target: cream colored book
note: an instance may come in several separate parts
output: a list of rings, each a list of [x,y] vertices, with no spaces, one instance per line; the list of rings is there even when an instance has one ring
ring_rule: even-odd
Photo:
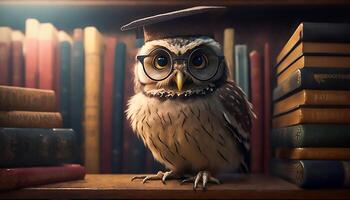
[[[235,64],[235,55],[234,48],[235,43],[234,40],[234,29],[232,28],[226,28],[224,31],[224,53],[225,59],[229,72],[229,79],[232,80],[234,79],[234,74],[235,68],[234,70]]]
[[[101,88],[102,62],[102,57],[104,49],[103,44],[103,39],[101,33],[94,27],[86,27],[84,30],[85,63],[85,93],[84,116],[84,129],[85,139],[84,143],[85,153],[85,166],[88,173],[100,173],[100,137],[101,123],[100,125],[101,117],[100,113],[101,109]]]

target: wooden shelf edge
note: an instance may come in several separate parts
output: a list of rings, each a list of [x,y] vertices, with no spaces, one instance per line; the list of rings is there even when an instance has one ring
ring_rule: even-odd
[[[89,199],[93,198],[104,199],[347,199],[350,195],[350,189],[309,189],[301,189],[294,185],[278,178],[261,175],[226,175],[220,178],[224,183],[220,185],[209,185],[208,191],[198,190],[194,191],[191,184],[180,185],[178,180],[170,180],[164,185],[159,181],[152,181],[144,184],[140,181],[131,181],[130,179],[133,175],[124,175],[89,175],[83,180],[52,184],[17,190],[4,192],[0,193],[0,199],[49,199],[53,198],[76,199]]]

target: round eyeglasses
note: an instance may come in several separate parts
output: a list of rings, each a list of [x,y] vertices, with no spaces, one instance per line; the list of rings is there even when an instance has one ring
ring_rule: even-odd
[[[185,53],[185,54],[178,56],[164,48],[159,48],[152,51],[147,55],[140,55],[136,58],[142,63],[144,72],[151,80],[158,81],[164,80],[170,76],[174,69],[174,64],[177,62],[184,62],[186,66],[185,70],[187,70],[192,76],[198,80],[203,81],[209,80],[214,77],[217,73],[222,63],[224,56],[218,56],[212,49],[203,47],[198,47],[191,51]]]

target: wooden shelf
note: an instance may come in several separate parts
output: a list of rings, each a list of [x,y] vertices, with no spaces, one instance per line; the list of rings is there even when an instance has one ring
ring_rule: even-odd
[[[104,199],[193,199],[346,199],[350,197],[350,189],[324,189],[320,190],[312,189],[301,189],[296,186],[278,178],[261,175],[247,175],[243,176],[233,175],[226,175],[220,178],[224,184],[218,185],[209,185],[208,191],[197,190],[193,192],[192,184],[188,184],[180,185],[178,180],[170,180],[164,185],[159,181],[148,182],[144,184],[139,180],[135,181],[131,181],[132,174],[122,175],[87,175],[85,180],[67,182],[22,189],[0,193],[0,199],[21,199],[25,198],[30,199],[89,199],[93,198]]]

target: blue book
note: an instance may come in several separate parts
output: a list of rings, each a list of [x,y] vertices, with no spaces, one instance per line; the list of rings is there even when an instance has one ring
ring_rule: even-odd
[[[81,150],[83,144],[82,125],[83,116],[84,96],[84,49],[83,42],[81,39],[73,41],[71,58],[70,79],[71,84],[70,87],[70,127],[75,130],[77,136],[78,146]],[[83,163],[82,154],[79,157],[79,163]]]
[[[60,110],[63,120],[63,127],[66,128],[70,127],[70,107],[69,103],[70,89],[70,82],[71,50],[71,45],[68,41],[64,41],[59,43],[60,67]]]
[[[276,175],[299,186],[299,187],[308,188],[336,187],[346,187],[350,186],[350,176],[347,175],[350,173],[350,161],[328,160],[279,160],[277,159],[272,161],[272,165],[271,172]]]
[[[116,46],[115,55],[115,67],[113,99],[112,127],[112,173],[120,173],[122,169],[123,141],[123,131],[124,125],[123,127],[124,117],[124,88],[126,57],[126,47],[125,43],[118,42]]]
[[[248,98],[250,98],[250,94],[249,75],[248,58],[247,49],[247,45],[235,45],[235,81],[242,90],[244,91]]]

